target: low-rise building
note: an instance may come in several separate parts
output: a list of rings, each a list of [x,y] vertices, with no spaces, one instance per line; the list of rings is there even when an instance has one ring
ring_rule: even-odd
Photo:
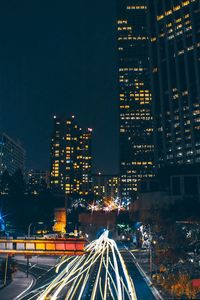
[[[92,187],[95,198],[104,199],[109,198],[115,199],[119,197],[119,177],[116,175],[106,175],[99,173],[93,175]]]
[[[166,209],[170,206],[178,202],[188,200],[191,204],[195,201],[200,202],[200,165],[195,165],[191,166],[187,165],[189,166],[184,166],[163,168],[160,172],[156,179],[148,180],[141,182],[139,191],[138,198],[135,202],[131,204],[130,209],[130,213],[133,219],[138,220],[144,222],[148,221],[152,216],[152,215],[161,210]]]

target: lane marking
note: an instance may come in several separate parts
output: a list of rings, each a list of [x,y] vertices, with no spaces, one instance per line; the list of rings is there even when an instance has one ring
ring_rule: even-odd
[[[135,264],[138,269],[140,273],[144,279],[146,281],[147,285],[153,294],[156,298],[156,299],[160,300],[164,300],[160,293],[159,292],[153,285],[152,281],[150,279],[146,274],[137,261],[137,260],[134,254],[129,250],[128,249],[126,246],[124,246],[128,252],[132,255],[134,259],[133,263]]]
[[[21,293],[16,297],[13,299],[17,299],[16,300],[21,298],[22,296],[23,295],[31,288],[34,282],[33,278],[29,286]]]

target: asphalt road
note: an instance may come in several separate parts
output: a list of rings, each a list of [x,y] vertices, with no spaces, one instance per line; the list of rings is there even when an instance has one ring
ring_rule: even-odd
[[[148,284],[145,279],[141,274],[138,269],[134,261],[134,259],[130,252],[127,250],[121,250],[120,252],[124,260],[129,273],[134,283],[136,293],[137,297],[138,300],[154,300],[156,299],[151,290]]]
[[[20,299],[27,300],[33,299],[37,299],[37,296],[33,296],[35,295],[38,288],[47,284],[47,285],[55,278],[57,274],[55,274],[55,266],[58,261],[58,257],[34,257],[30,259],[29,274],[35,277],[35,284],[32,288],[30,292],[29,290],[25,295],[27,294],[27,296],[21,296]],[[27,270],[27,261],[22,256],[21,258],[17,258],[16,260],[18,267],[21,271],[26,272]]]
[[[106,289],[106,300],[120,299],[116,291],[118,283],[116,277],[116,270],[112,266],[117,263],[122,285],[122,299],[154,300],[156,299],[151,289],[143,276],[139,271],[134,261],[134,258],[128,250],[122,245],[119,246],[120,253],[124,260],[126,267],[134,285],[136,296],[131,297],[127,291],[127,287],[123,288],[124,283],[127,285],[127,279],[121,264],[120,256],[116,255],[117,260],[114,262],[115,258],[110,248],[102,257],[98,257],[96,261],[90,265],[89,271],[80,276],[74,280],[72,275],[72,281],[67,282],[59,292],[58,297],[59,300],[65,299],[68,294],[70,299],[79,300],[87,300],[91,299],[98,300],[102,300],[102,293],[104,293],[105,285],[107,280],[105,276],[109,276],[108,285]],[[30,272],[36,279],[36,284],[28,294],[20,298],[20,300],[36,300],[39,296],[39,292],[44,291],[48,287],[52,285],[52,281],[57,278],[57,276],[63,272],[64,275],[59,279],[61,282],[66,275],[65,270],[68,264],[70,269],[70,263],[74,262],[72,257],[65,261],[61,266],[58,274],[55,273],[55,265],[56,261],[53,257],[51,262],[41,258],[31,262]],[[26,261],[24,260],[19,262],[20,269],[26,271]],[[81,266],[88,260],[85,258],[78,264],[77,268],[81,270]],[[109,272],[106,271],[107,269],[105,265],[106,261],[111,265],[109,268]],[[53,294],[56,289],[52,289]],[[103,264],[102,262],[102,258],[103,256]],[[76,268],[74,270],[76,273]],[[74,264],[75,268],[76,264]]]

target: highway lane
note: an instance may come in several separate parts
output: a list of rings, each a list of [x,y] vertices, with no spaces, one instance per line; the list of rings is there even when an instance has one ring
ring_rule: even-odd
[[[134,287],[132,280],[129,275],[123,260],[115,242],[108,238],[108,231],[105,231],[100,238],[90,243],[86,248],[87,254],[80,257],[63,257],[63,258],[56,268],[57,276],[52,279],[50,283],[44,284],[37,287],[32,292],[22,299],[30,299],[44,300],[49,299],[54,300],[58,299],[73,300],[114,300],[112,299],[121,300],[137,300]]]
[[[29,258],[29,272],[35,277],[38,282],[40,278],[41,278],[48,272],[52,270],[59,261],[59,258],[57,257],[52,257],[38,256],[36,257]],[[19,268],[20,269],[25,272],[27,271],[27,260],[23,257],[25,256],[17,256],[14,261],[16,262]]]
[[[37,289],[38,288],[46,284],[50,284],[50,282],[58,275],[56,274],[55,273],[55,266],[58,262],[58,258],[56,257],[34,257],[30,259],[29,275],[30,273],[35,279],[35,284],[33,288],[29,291],[26,293],[21,295],[18,299],[30,300],[30,297],[34,297],[33,299],[37,299],[37,295],[35,298],[34,296]],[[19,269],[24,272],[26,273],[27,263],[25,258],[23,257],[17,257],[16,261]]]
[[[124,260],[131,278],[133,278],[135,289],[137,297],[138,300],[156,300],[156,298],[152,292],[151,288],[149,286],[144,277],[140,272],[137,267],[135,263],[134,257],[132,255],[129,250],[123,249],[125,250],[121,250],[120,252]]]
[[[63,257],[54,269],[47,265],[33,265],[30,271],[38,278],[38,280],[33,290],[24,297],[19,298],[18,300],[44,300],[48,299],[55,300],[110,300],[154,300],[156,299],[144,278],[138,270],[134,261],[134,258],[131,253],[122,245],[118,248],[114,240],[108,239],[108,232],[106,231],[100,238],[90,243],[86,248],[87,252],[84,256],[74,257]]]

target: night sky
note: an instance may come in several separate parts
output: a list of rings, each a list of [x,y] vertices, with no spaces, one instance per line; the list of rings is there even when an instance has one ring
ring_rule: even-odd
[[[53,115],[62,113],[68,116],[74,113],[80,126],[94,127],[93,148],[94,159],[93,170],[113,174],[118,171],[118,107],[117,98],[116,35],[115,21],[116,15],[115,0],[89,0],[85,1],[81,0],[72,1],[64,0],[38,0],[12,0],[0,2],[0,99],[1,103],[0,112],[0,121],[1,129],[15,139],[19,138],[27,152],[27,168],[49,169],[50,138],[52,130]]]

